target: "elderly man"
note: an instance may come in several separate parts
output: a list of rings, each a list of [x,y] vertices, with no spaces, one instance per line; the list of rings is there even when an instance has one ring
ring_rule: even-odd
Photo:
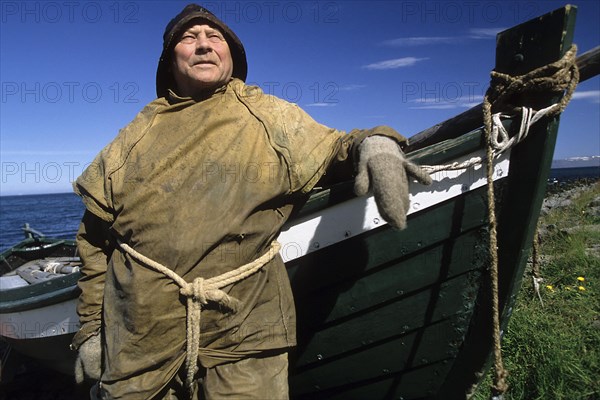
[[[166,26],[156,83],[158,98],[146,106],[99,155],[73,186],[87,207],[76,239],[84,264],[78,313],[82,327],[73,340],[73,348],[79,351],[75,375],[80,382],[86,377],[98,381],[91,395],[102,398],[163,399],[195,397],[201,391],[206,398],[287,398],[287,350],[296,344],[294,306],[288,278],[275,240],[292,211],[302,206],[318,181],[350,178],[357,172],[355,190],[360,195],[372,189],[381,213],[394,227],[403,228],[408,204],[407,173],[428,184],[430,178],[403,157],[400,147],[405,140],[389,127],[345,133],[320,125],[295,105],[263,93],[260,89],[245,85],[247,66],[244,46],[230,28],[204,8],[190,4]]]

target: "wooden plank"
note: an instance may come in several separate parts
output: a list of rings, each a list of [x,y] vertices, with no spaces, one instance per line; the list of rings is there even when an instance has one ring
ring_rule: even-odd
[[[509,312],[507,303],[513,304],[520,287],[524,269],[529,255],[548,181],[558,130],[560,115],[542,121],[531,128],[529,138],[514,149],[511,155],[511,166],[512,172],[509,177],[507,197],[502,200],[498,233],[499,243],[504,249],[499,253],[501,273],[509,275],[500,277],[501,306],[505,315]],[[544,37],[541,46],[533,38],[530,45],[515,46],[514,38],[509,35],[503,36],[505,52],[522,52],[527,54],[536,50],[532,57],[528,55],[522,66],[524,72],[560,59],[570,47],[573,39],[577,9],[570,5],[545,17],[553,27]],[[559,101],[562,94],[553,96],[547,93],[532,96],[525,94],[520,97],[521,104],[539,107],[546,107]],[[525,32],[520,35],[523,39],[540,34],[532,24],[532,32]],[[519,229],[515,235],[515,221],[523,221],[525,229]],[[525,204],[521,204],[523,198],[532,199]]]
[[[288,274],[297,297],[305,297],[312,292],[339,282],[350,282],[386,261],[405,258],[414,252],[419,252],[460,234],[481,226],[485,220],[485,210],[484,189],[478,189],[464,196],[439,205],[423,213],[414,214],[409,217],[407,228],[402,231],[394,230],[386,226],[355,238],[347,240],[336,245],[305,256],[287,263]]]
[[[545,190],[557,134],[558,118],[542,121],[532,127],[528,138],[512,150],[510,172],[505,190],[497,190],[499,262],[500,276],[500,303],[502,311],[502,320],[505,325],[510,312],[510,307],[516,296],[530,248]],[[496,70],[513,75],[523,73],[559,59],[569,47],[572,39],[576,8],[568,6],[499,34],[496,56],[497,60]],[[464,396],[464,389],[471,383],[476,383],[487,362],[491,349],[491,319],[489,295],[479,298],[480,309],[475,315],[467,340],[442,389],[450,398]],[[556,101],[556,97],[547,95],[531,98],[524,95],[514,101],[527,105],[534,103],[540,106]]]
[[[582,54],[577,59],[577,65],[579,69],[580,75],[580,82],[585,81],[595,76],[600,74],[600,46],[596,46],[596,47]]]
[[[310,323],[313,318],[323,324],[330,324],[354,314],[361,313],[387,302],[415,294],[474,270],[478,268],[476,262],[481,256],[474,245],[481,241],[483,233],[477,229],[453,239],[451,251],[447,242],[420,252],[413,253],[401,259],[387,259],[373,266],[360,277],[349,281],[344,279],[297,298],[303,303],[298,308],[310,310],[307,314],[308,321],[302,321]],[[441,270],[446,273],[440,277]],[[323,307],[329,303],[332,307]]]
[[[330,391],[326,391],[308,396],[299,397],[302,399],[307,399],[314,400],[318,399],[335,400],[346,400],[355,399],[359,400],[370,399],[397,399],[401,400],[431,398],[443,398],[438,394],[440,385],[440,381],[439,377],[445,376],[450,364],[447,359],[442,361],[417,368],[407,370],[401,374],[388,374],[373,379],[360,381],[356,384],[334,389]]]
[[[321,325],[317,331],[310,330],[310,342],[305,346],[299,346],[296,367],[301,369],[318,365],[325,362],[338,360],[340,356],[357,352],[370,347],[374,343],[381,343],[410,332],[419,331],[420,336],[424,334],[434,325],[445,320],[452,320],[452,327],[445,332],[440,332],[439,345],[445,347],[441,354],[448,358],[459,350],[453,344],[461,341],[466,331],[462,321],[470,320],[478,290],[478,284],[481,270],[475,270],[448,280],[443,279],[443,283],[426,286],[406,295],[393,297],[370,308],[364,312],[352,312],[345,320],[338,320],[331,324]],[[420,365],[423,358],[428,359],[439,357],[432,349],[418,346],[423,356],[408,363],[412,367]],[[398,368],[407,361],[398,359],[394,368]]]
[[[330,362],[324,361],[314,366],[310,374],[296,373],[290,383],[291,391],[297,395],[310,394],[313,398],[317,397],[314,392],[325,391],[321,396],[328,397],[327,389],[339,391],[348,385],[352,387],[371,380],[392,375],[397,379],[401,380],[401,375],[407,371],[422,369],[426,371],[421,377],[421,382],[410,381],[406,380],[406,389],[417,386],[421,392],[425,388],[435,391],[441,384],[435,373],[446,358],[446,352],[448,344],[439,340],[439,335],[444,334],[452,330],[452,320],[448,319],[429,326],[427,330],[410,332],[404,335],[396,336],[384,342],[376,343],[370,346],[365,346],[362,350],[347,355],[343,360],[343,364],[336,360]],[[345,393],[346,399],[361,398],[352,393]],[[421,343],[415,350],[417,339]]]

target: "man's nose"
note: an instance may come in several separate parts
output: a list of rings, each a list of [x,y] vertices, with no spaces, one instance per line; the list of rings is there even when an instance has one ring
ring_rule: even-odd
[[[207,51],[212,50],[212,46],[211,43],[206,35],[200,35],[197,37],[196,44],[196,51]]]

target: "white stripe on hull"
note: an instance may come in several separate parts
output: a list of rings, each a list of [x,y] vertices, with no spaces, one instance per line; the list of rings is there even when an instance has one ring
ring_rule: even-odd
[[[356,197],[335,206],[295,220],[292,226],[285,225],[278,239],[282,246],[280,253],[285,262],[298,258],[312,252],[337,243],[383,225],[387,224],[378,212],[373,196]],[[453,171],[442,171],[431,174],[434,181],[431,186],[426,186],[411,182],[410,189],[410,208],[408,214],[421,211],[435,205],[486,185],[487,181],[485,170],[485,163],[471,168]],[[494,170],[494,180],[508,176],[510,151],[506,151],[495,161]],[[462,162],[478,156],[485,159],[485,152],[482,150],[452,161]]]

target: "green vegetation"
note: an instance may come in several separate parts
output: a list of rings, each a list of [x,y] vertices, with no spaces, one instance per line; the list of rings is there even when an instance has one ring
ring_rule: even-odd
[[[503,361],[509,373],[508,381],[509,388],[503,399],[544,399],[595,400],[600,399],[600,203],[600,181],[579,191],[578,196],[573,196],[571,204],[565,207],[556,207],[540,218],[540,277],[544,279],[540,284],[539,292],[543,305],[534,289],[531,268],[526,274],[520,294],[503,340]],[[490,398],[491,373],[487,375],[472,399],[481,400]]]

